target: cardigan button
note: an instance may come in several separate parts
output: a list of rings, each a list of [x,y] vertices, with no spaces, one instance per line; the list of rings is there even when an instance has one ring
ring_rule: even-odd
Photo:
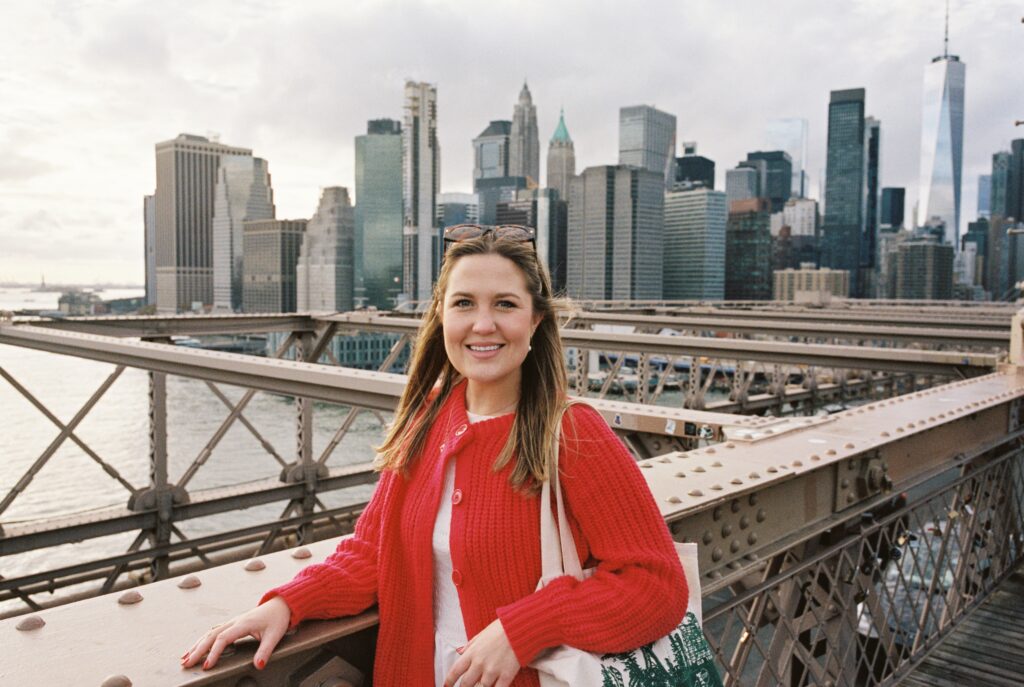
[[[463,496],[461,489],[455,489],[452,495],[451,499],[452,505],[457,505],[461,503]]]
[[[460,436],[465,433],[467,429],[467,425],[465,424],[461,424],[455,431],[455,436]]]
[[[457,570],[453,570],[452,577],[451,577],[453,584],[457,587],[461,587],[462,583],[462,576],[459,570],[455,569]]]

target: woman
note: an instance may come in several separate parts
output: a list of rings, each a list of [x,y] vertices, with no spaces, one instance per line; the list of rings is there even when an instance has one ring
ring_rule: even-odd
[[[562,420],[568,382],[549,276],[537,257],[531,228],[463,225],[446,229],[444,262],[413,355],[408,383],[378,458],[381,481],[353,532],[324,563],[307,567],[294,580],[267,593],[256,608],[208,632],[181,659],[186,668],[207,656],[204,668],[214,665],[227,644],[250,634],[260,640],[253,664],[262,669],[285,630],[304,619],[354,615],[378,603],[380,619],[374,675],[375,685],[453,685],[497,687],[539,685],[538,674],[527,665],[545,649],[565,644],[600,653],[634,649],[671,631],[686,612],[687,585],[667,529],[635,462],[601,417],[590,407],[577,404],[564,411],[559,457],[561,483],[581,560],[597,563],[597,573],[581,582],[566,575],[536,591],[541,571],[538,492],[554,449],[555,423]]]

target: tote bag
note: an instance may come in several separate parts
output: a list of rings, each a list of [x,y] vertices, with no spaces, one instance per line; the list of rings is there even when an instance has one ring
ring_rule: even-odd
[[[564,645],[544,652],[529,665],[539,672],[541,687],[594,687],[635,685],[642,687],[718,687],[722,685],[714,660],[714,656],[703,633],[697,543],[675,543],[689,587],[689,597],[686,615],[678,626],[667,635],[635,650],[616,654],[596,654]],[[541,530],[542,576],[538,584],[538,590],[557,577],[570,575],[581,581],[593,574],[594,570],[582,568],[565,512],[559,483],[556,451],[550,479],[542,485],[541,504]],[[557,525],[551,506],[552,490],[556,496]]]

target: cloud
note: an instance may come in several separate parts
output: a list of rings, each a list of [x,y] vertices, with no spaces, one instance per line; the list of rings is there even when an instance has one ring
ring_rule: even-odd
[[[0,147],[0,181],[18,181],[25,180],[48,173],[54,169],[54,165],[46,161],[29,157],[13,151],[6,151]]]

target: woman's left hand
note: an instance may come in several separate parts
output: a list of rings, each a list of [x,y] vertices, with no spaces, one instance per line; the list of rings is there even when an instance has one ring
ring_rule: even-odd
[[[453,687],[461,676],[463,687],[508,687],[519,671],[520,665],[501,624],[500,619],[496,619],[483,630],[469,641],[447,676],[445,682],[445,687]]]

